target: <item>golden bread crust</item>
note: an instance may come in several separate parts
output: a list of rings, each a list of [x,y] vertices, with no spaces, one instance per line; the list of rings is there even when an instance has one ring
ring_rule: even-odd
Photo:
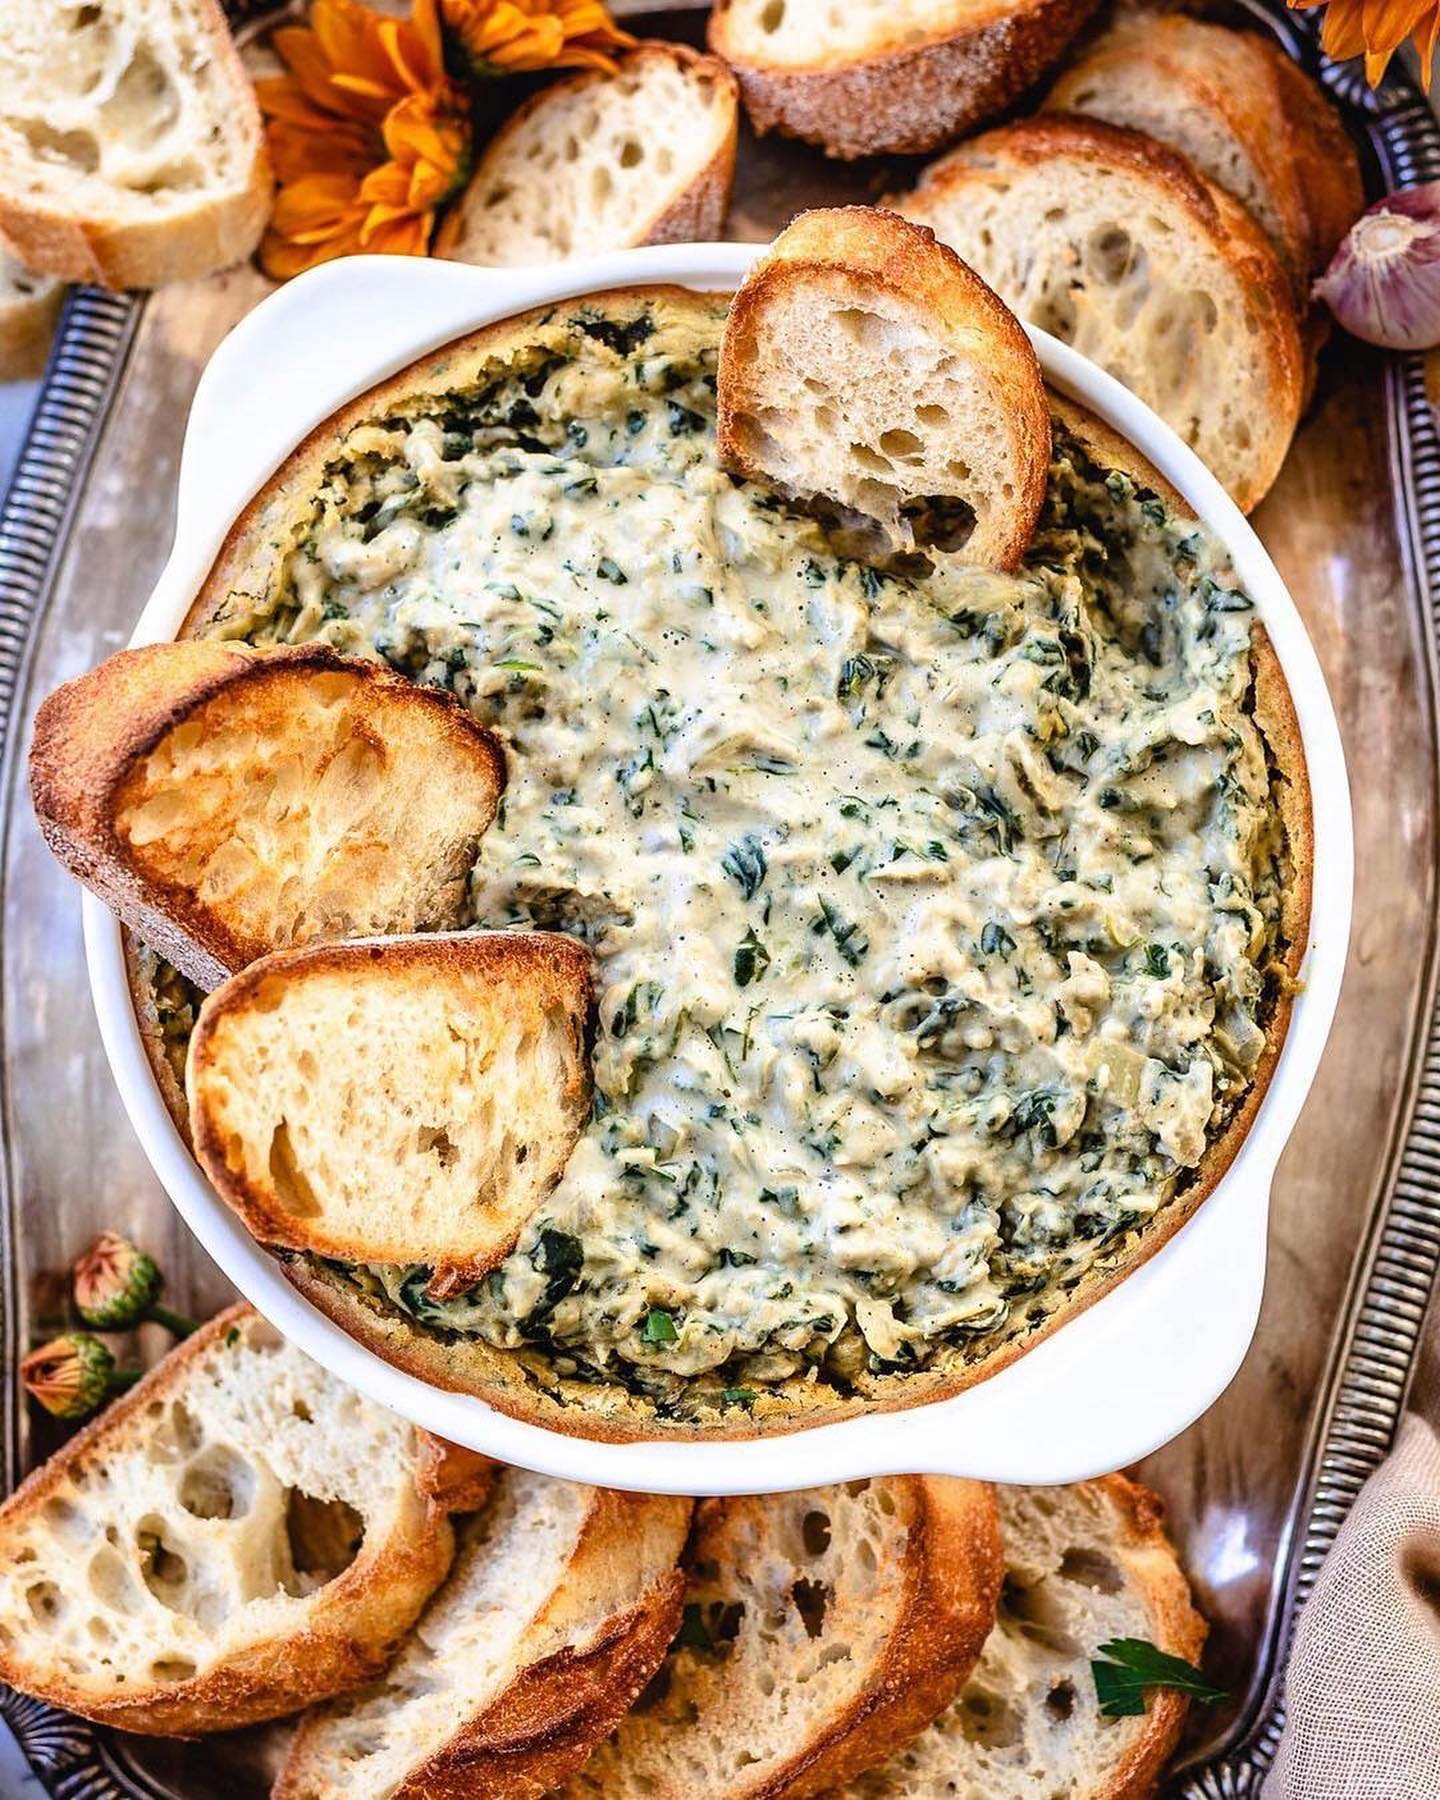
[[[563,1783],[605,1738],[659,1666],[679,1627],[685,1579],[681,1566],[693,1505],[685,1498],[622,1493],[599,1488],[587,1490],[586,1508],[571,1553],[536,1615],[535,1633],[561,1646],[517,1668],[501,1691],[478,1711],[455,1717],[453,1734],[414,1764],[394,1791],[396,1800],[468,1800],[481,1793],[489,1800],[537,1800]],[[335,1792],[337,1775],[323,1742],[325,1711],[301,1722],[274,1788],[274,1800],[307,1800],[318,1785]],[[633,1601],[617,1605],[614,1595],[633,1593]]]
[[[771,472],[755,457],[744,423],[763,403],[774,373],[767,365],[768,322],[774,303],[784,294],[797,295],[819,314],[838,301],[853,305],[876,294],[917,317],[939,343],[960,345],[985,368],[999,407],[1011,424],[1008,448],[1015,495],[1004,517],[985,521],[966,547],[965,558],[1010,571],[1018,566],[1031,539],[1045,497],[1051,445],[1049,415],[1038,358],[1017,319],[981,279],[928,228],[886,211],[858,206],[810,211],[799,215],[751,270],[734,298],[722,342],[717,389],[717,455],[722,465],[763,486],[771,485]]]
[[[428,1257],[406,1238],[411,1221],[367,1218],[364,1244],[351,1243],[326,1215],[323,1203],[307,1209],[290,1205],[272,1152],[263,1174],[242,1151],[246,1121],[237,1116],[233,1096],[246,1071],[233,1067],[241,1051],[231,1039],[233,1022],[283,1006],[287,995],[316,980],[333,984],[338,998],[363,985],[403,992],[421,975],[441,989],[465,992],[468,1010],[494,1009],[517,1023],[524,1042],[563,1038],[563,1088],[551,1103],[565,1121],[565,1150],[546,1153],[558,1176],[588,1116],[592,1092],[586,1043],[593,982],[591,955],[577,940],[559,933],[499,932],[427,934],[314,945],[261,957],[215,991],[202,1007],[189,1043],[186,1074],[191,1142],[197,1159],[216,1191],[261,1244],[351,1260],[368,1250],[373,1261],[426,1261],[432,1264],[432,1284],[464,1289],[510,1252],[529,1216],[489,1218],[490,1207],[508,1215],[507,1195],[487,1194],[485,1215],[468,1223],[476,1248],[472,1254],[436,1246]],[[484,1068],[471,1071],[466,1063],[475,1104],[489,1103]],[[293,1071],[271,1070],[272,1087],[293,1079]],[[521,1128],[515,1119],[495,1119],[495,1132]],[[413,1133],[412,1118],[397,1119],[396,1132]],[[375,1111],[383,1114],[386,1100],[377,1097]],[[526,1188],[536,1205],[544,1197]]]
[[[1165,1503],[1150,1489],[1118,1472],[1089,1484],[1113,1507],[1120,1520],[1119,1545],[1132,1577],[1144,1588],[1153,1624],[1151,1639],[1159,1650],[1197,1665],[1208,1637],[1208,1625],[1193,1605],[1189,1583],[1164,1529]],[[1150,1690],[1144,1730],[1131,1746],[1099,1800],[1149,1800],[1178,1746],[1189,1708],[1188,1698],[1174,1689]]]
[[[887,1641],[882,1662],[863,1694],[849,1708],[826,1718],[826,1727],[775,1781],[755,1793],[754,1800],[801,1800],[839,1788],[905,1744],[952,1702],[973,1670],[994,1621],[1005,1566],[994,1490],[989,1484],[939,1476],[910,1476],[895,1481],[910,1509],[910,1533],[904,1558],[907,1593],[903,1611]],[[703,1508],[765,1503],[708,1501]]]
[[[277,746],[298,757],[315,748],[286,740],[298,699],[318,698],[321,684],[342,690],[351,733],[340,751],[324,750],[314,786],[348,749],[357,745],[376,768],[393,773],[398,757],[409,755],[410,780],[442,780],[444,806],[454,812],[453,869],[415,871],[400,899],[421,912],[414,925],[453,924],[469,861],[454,854],[492,821],[506,775],[503,748],[451,695],[410,682],[378,661],[342,656],[321,643],[282,647],[261,655],[215,639],[188,639],[119,652],[48,696],[37,712],[29,765],[32,801],[42,833],[59,860],[155,950],[207,989],[276,946],[273,933],[290,930],[279,881],[244,909],[223,888],[214,896],[196,888],[193,864],[197,848],[224,853],[235,822],[262,803]],[[203,735],[198,755],[213,762],[219,734],[233,721],[244,722],[244,742],[233,748],[227,807],[199,823],[178,850],[170,832],[141,833],[135,827],[156,787],[177,785],[175,770],[162,767],[187,727]],[[356,871],[376,847],[374,826],[362,836],[356,823],[329,855],[330,872]],[[387,840],[406,822],[391,820]]]
[[[424,1432],[416,1432],[421,1449],[412,1515],[406,1528],[381,1544],[363,1543],[353,1563],[329,1581],[302,1634],[243,1645],[206,1672],[175,1682],[137,1681],[126,1697],[98,1696],[57,1671],[46,1674],[18,1643],[0,1646],[0,1677],[34,1696],[117,1729],[149,1735],[181,1736],[236,1727],[286,1715],[358,1684],[381,1670],[450,1565],[453,1547],[448,1504],[434,1488],[445,1455]],[[203,1325],[29,1476],[0,1508],[0,1544],[8,1525],[40,1509],[61,1490],[73,1470],[151,1432],[145,1414],[155,1401],[184,1396],[191,1365],[229,1332],[259,1318],[252,1307],[238,1303]]]
[[[921,154],[936,149],[1002,112],[1054,66],[1073,37],[1097,9],[1098,0],[1031,0],[977,7],[958,8],[955,24],[914,42],[868,49],[842,61],[819,57],[805,66],[770,61],[741,45],[727,0],[720,0],[711,13],[706,41],[735,70],[751,125],[761,136],[772,130],[822,146],[831,157],[848,159],[877,154]]]

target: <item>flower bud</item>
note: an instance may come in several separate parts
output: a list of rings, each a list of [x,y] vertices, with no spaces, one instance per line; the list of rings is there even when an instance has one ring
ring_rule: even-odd
[[[97,1338],[85,1333],[70,1333],[58,1338],[27,1355],[21,1363],[21,1380],[26,1391],[44,1408],[59,1419],[74,1420],[82,1418],[99,1406],[109,1392],[115,1373],[114,1359],[108,1349]]]
[[[106,1230],[74,1264],[73,1277],[75,1306],[83,1322],[99,1330],[124,1330],[136,1324],[150,1312],[162,1289],[162,1275],[153,1259],[119,1234]]]

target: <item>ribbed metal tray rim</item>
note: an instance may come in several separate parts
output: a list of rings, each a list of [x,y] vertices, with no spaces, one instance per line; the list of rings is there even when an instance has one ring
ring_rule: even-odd
[[[1177,1791],[1188,1800],[1235,1800],[1256,1794],[1273,1760],[1285,1718],[1280,1676],[1298,1610],[1360,1489],[1384,1456],[1398,1427],[1440,1258],[1440,1019],[1433,968],[1426,972],[1426,1029],[1418,1035],[1407,1119],[1385,1194],[1357,1263],[1307,1461],[1302,1503],[1295,1508],[1281,1556],[1287,1576],[1271,1619],[1261,1665],[1267,1677],[1262,1699],[1238,1724],[1225,1751],[1179,1774]],[[0,820],[15,792],[18,731],[11,731],[31,644],[44,614],[56,564],[141,316],[143,299],[84,287],[68,299],[29,431],[0,512]],[[1425,629],[1433,698],[1440,627],[1440,435],[1426,389],[1423,357],[1392,357],[1385,376],[1392,479],[1405,583]],[[1318,15],[1286,12],[1275,0],[1237,0],[1341,101],[1367,134],[1386,189],[1440,180],[1440,124],[1409,74],[1397,68],[1372,92],[1355,66],[1330,64],[1317,53]],[[0,1709],[46,1792],[56,1800],[181,1800],[136,1766],[116,1735],[0,1686]],[[0,1155],[0,1358],[7,1373],[19,1359],[13,1192],[8,1160]],[[7,1492],[23,1473],[16,1383],[0,1379],[0,1474]],[[11,1142],[8,1089],[0,1089],[0,1114]]]

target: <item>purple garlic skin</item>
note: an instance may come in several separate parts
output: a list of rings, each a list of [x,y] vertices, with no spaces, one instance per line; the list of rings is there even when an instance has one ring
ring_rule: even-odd
[[[1314,294],[1324,301],[1339,324],[1353,336],[1383,348],[1415,351],[1440,346],[1440,183],[1431,183],[1389,194],[1363,212],[1342,241],[1323,276],[1315,283]]]

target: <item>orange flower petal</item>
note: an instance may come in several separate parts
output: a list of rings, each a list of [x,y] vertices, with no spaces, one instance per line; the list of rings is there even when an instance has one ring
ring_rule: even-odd
[[[358,221],[351,232],[314,243],[297,244],[276,233],[273,228],[267,231],[261,245],[260,256],[261,267],[272,279],[285,280],[321,263],[343,255],[358,253],[361,247]]]
[[[442,30],[436,0],[413,0],[410,18],[380,13],[356,0],[314,0],[308,27],[289,27],[274,34],[273,42],[290,71],[257,84],[280,188],[261,252],[262,266],[279,280],[327,258],[366,249],[421,255],[428,250],[436,209],[463,181],[469,158],[470,130],[465,99],[445,74]],[[512,25],[525,33],[533,5],[548,44],[564,42],[544,0],[502,0]]]
[[[412,0],[411,26],[422,47],[431,82],[438,82],[444,71],[444,39],[439,10],[435,0]]]
[[[285,184],[313,172],[350,173],[357,182],[383,152],[383,144],[369,127],[319,116],[317,122],[272,117],[267,130],[267,142],[277,179]]]
[[[445,17],[480,71],[515,71],[557,67],[596,67],[614,69],[608,50],[630,45],[635,41],[616,27],[599,0],[444,0]]]
[[[262,111],[269,119],[289,119],[318,129],[330,122],[330,116],[304,89],[293,77],[288,75],[258,79],[253,85]]]
[[[364,212],[359,182],[340,176],[315,174],[285,185],[278,190],[270,222],[271,232],[298,242],[309,242],[333,234],[344,226],[347,220],[353,220],[357,229]]]
[[[315,0],[310,17],[313,32],[331,69],[359,79],[393,100],[399,93],[393,66],[386,51],[379,28],[383,22],[379,14],[353,0]]]
[[[1362,0],[1330,0],[1322,25],[1322,49],[1334,60],[1345,60],[1364,53],[1365,47]]]
[[[291,71],[290,78],[318,105],[327,106],[331,104],[330,78],[333,66],[315,32],[302,27],[291,27],[278,30],[272,35],[272,45]]]
[[[592,69],[613,75],[619,70],[615,59],[602,50],[579,44],[567,44],[553,60],[550,66],[557,69]]]
[[[1400,45],[1431,11],[1432,0],[1364,0],[1362,14],[1365,43],[1368,53],[1389,55]]]
[[[1382,78],[1392,55],[1409,37],[1415,41],[1428,87],[1431,62],[1440,26],[1440,0],[1329,0],[1322,24],[1321,45],[1327,55],[1338,62],[1363,55],[1368,82],[1374,87]],[[1323,4],[1325,0],[1287,0],[1288,6],[1302,8]]]

